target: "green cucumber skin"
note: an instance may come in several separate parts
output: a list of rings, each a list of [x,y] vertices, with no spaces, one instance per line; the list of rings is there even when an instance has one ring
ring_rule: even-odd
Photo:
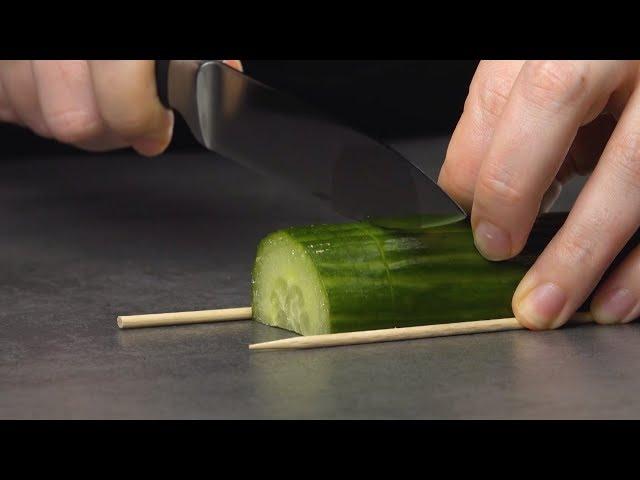
[[[367,222],[290,228],[267,236],[259,246],[257,259],[269,254],[269,240],[275,236],[285,234],[289,239],[302,248],[311,261],[326,294],[329,313],[329,331],[323,327],[322,334],[478,320],[513,316],[511,301],[513,293],[522,278],[567,219],[567,213],[553,213],[540,216],[534,225],[526,246],[518,256],[505,262],[489,262],[476,251],[470,226],[467,221],[441,226],[432,226],[411,231],[386,229]],[[604,278],[640,243],[640,231],[635,234],[605,273]],[[254,268],[253,295],[255,308],[258,289],[261,288]],[[278,320],[261,318],[256,320],[278,326]],[[588,309],[591,297],[585,301],[580,310]]]
[[[475,249],[471,229],[467,221],[412,231],[391,230],[365,222],[347,224],[289,228],[283,232],[300,245],[311,259],[319,275],[328,298],[330,333],[455,322],[512,316],[511,301],[514,290],[528,269],[565,220],[567,214],[546,214],[535,224],[529,241],[522,254],[512,260],[500,263],[487,261]]]
[[[317,239],[307,239],[295,231],[290,231],[291,236],[301,243],[312,259],[319,273],[329,300],[331,333],[431,324],[486,318],[493,316],[509,316],[511,294],[526,271],[526,265],[516,263],[498,266],[483,259],[475,250],[471,233],[468,229],[442,228],[438,227],[419,233],[402,233],[364,224],[354,232],[341,232],[327,243],[323,253],[317,254],[311,246],[317,244]]]

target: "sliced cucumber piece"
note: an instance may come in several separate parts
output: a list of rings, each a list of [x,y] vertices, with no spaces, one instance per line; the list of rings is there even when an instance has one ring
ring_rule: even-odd
[[[322,282],[312,261],[302,245],[285,232],[278,232],[271,235],[261,242],[256,259],[253,276],[253,318],[265,324],[275,326],[307,335],[317,333],[326,333],[330,331],[328,301]]]
[[[491,262],[484,259],[475,248],[470,225],[466,222],[404,230],[394,230],[365,222],[292,228],[274,233],[265,238],[259,246],[253,273],[253,314],[256,321],[307,335],[477,320],[512,316],[511,301],[514,290],[528,269],[564,222],[567,214],[549,214],[541,217],[535,224],[527,246],[519,256],[507,262]]]

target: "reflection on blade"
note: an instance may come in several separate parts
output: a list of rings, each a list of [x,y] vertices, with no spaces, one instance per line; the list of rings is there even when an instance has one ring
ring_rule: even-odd
[[[420,170],[394,150],[350,128],[335,122],[317,110],[217,62],[202,64],[197,79],[197,92],[198,118],[189,122],[191,127],[200,129],[199,136],[207,147],[227,157],[263,173],[276,176],[329,203],[333,210],[349,218],[358,220],[385,217],[406,217],[418,214],[435,215],[455,221],[465,218],[465,213],[454,201]]]
[[[462,221],[459,215],[448,215],[428,214],[426,215],[416,215],[404,217],[378,217],[369,219],[370,223],[386,228],[407,231],[414,231],[418,232],[427,228],[453,224]]]

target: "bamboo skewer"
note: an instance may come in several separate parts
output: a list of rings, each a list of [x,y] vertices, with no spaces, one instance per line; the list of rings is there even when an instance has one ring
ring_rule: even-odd
[[[152,314],[128,316],[117,316],[117,324],[119,328],[124,329],[166,326],[233,321],[240,320],[250,320],[252,317],[252,311],[251,307],[224,309],[200,311]]]
[[[472,334],[519,330],[526,329],[514,318],[496,319],[400,328],[396,328],[320,335],[302,336],[249,345],[249,350],[279,350],[319,348],[398,341]],[[122,316],[117,317],[118,327],[122,329],[168,326],[246,320],[252,319],[252,307],[237,308],[199,311]],[[568,325],[579,325],[592,323],[593,319],[590,313],[577,313],[569,320]]]
[[[272,350],[305,349],[385,342],[460,335],[518,330],[526,329],[514,318],[499,319],[410,327],[375,330],[332,334],[305,336],[291,338],[249,345],[250,350]],[[573,325],[587,324],[593,322],[592,316],[588,313],[576,313],[568,324]]]

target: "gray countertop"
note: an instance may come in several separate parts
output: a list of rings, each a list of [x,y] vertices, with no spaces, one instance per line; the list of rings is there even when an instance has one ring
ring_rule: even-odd
[[[129,154],[4,158],[0,168],[0,418],[386,418],[627,418],[640,416],[640,407],[633,400],[640,392],[640,328],[635,325],[620,327],[581,327],[546,333],[514,332],[307,351],[250,353],[247,344],[290,336],[285,332],[249,322],[124,331],[116,329],[115,315],[239,306],[249,304],[249,277],[257,241],[267,233],[283,226],[335,219],[314,202],[207,152],[168,155],[150,161]],[[442,139],[402,145],[403,152],[419,161],[441,157],[447,142]]]

